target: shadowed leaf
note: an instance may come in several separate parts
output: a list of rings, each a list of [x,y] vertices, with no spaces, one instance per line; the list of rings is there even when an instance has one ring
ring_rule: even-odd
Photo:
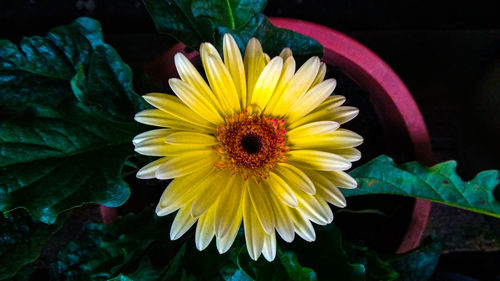
[[[25,208],[35,219],[47,223],[53,223],[61,212],[88,203],[96,203],[119,207],[128,199],[130,192],[128,185],[122,180],[121,171],[125,160],[133,153],[132,138],[143,129],[133,120],[134,114],[145,106],[140,96],[133,91],[131,70],[120,58],[112,47],[104,43],[99,23],[89,18],[81,18],[68,25],[55,28],[44,38],[36,36],[22,39],[19,47],[7,40],[0,40],[0,109],[2,121],[0,127],[0,210],[6,214],[16,208]]]

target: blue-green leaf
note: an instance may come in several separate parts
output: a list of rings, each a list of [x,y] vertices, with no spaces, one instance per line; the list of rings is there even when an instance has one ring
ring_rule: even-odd
[[[401,275],[398,280],[409,281],[426,281],[431,277],[438,263],[441,252],[441,243],[432,238],[425,240],[421,246],[406,253],[391,256],[384,259]]]
[[[482,171],[472,180],[465,182],[458,176],[455,170],[457,163],[453,161],[443,162],[429,168],[418,162],[410,162],[400,166],[396,165],[392,159],[386,156],[380,156],[349,173],[358,181],[359,188],[350,190],[343,190],[344,196],[352,196],[372,194],[392,194],[415,197],[449,205],[500,218],[500,202],[495,198],[494,191],[499,182],[499,172],[495,170]]]

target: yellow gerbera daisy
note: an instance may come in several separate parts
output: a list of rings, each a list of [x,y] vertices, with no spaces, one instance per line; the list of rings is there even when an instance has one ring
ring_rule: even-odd
[[[351,167],[351,162],[360,159],[360,153],[355,147],[362,143],[362,138],[356,133],[338,127],[356,116],[358,111],[355,107],[341,106],[346,99],[338,95],[330,96],[336,85],[335,79],[325,79],[326,65],[313,56],[296,71],[296,63],[289,48],[284,49],[280,55],[272,59],[263,51],[258,40],[254,38],[249,41],[243,58],[232,35],[226,34],[223,40],[223,60],[211,44],[203,43],[199,49],[208,84],[187,58],[180,53],[175,55],[175,64],[181,79],[171,78],[168,83],[176,96],[152,92],[143,97],[156,108],[140,112],[134,117],[138,122],[164,128],[148,131],[135,137],[134,142],[136,151],[142,154],[163,157],[138,170],[137,178],[173,179],[162,195],[156,210],[160,217],[178,210],[170,231],[171,239],[178,239],[197,221],[195,239],[198,250],[206,248],[215,235],[218,252],[224,253],[231,247],[243,220],[246,243],[250,257],[255,260],[262,254],[269,261],[274,259],[276,252],[276,230],[285,241],[292,242],[295,233],[307,241],[315,241],[315,233],[311,222],[322,225],[330,223],[334,218],[328,203],[341,207],[347,203],[338,188],[354,188],[358,185],[345,171]]]

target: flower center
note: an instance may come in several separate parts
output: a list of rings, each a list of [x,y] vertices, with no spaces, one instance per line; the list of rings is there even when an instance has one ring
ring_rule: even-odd
[[[244,151],[248,153],[248,154],[252,154],[260,152],[262,148],[263,144],[261,138],[261,136],[254,132],[249,132],[249,133],[243,136],[240,143]]]
[[[266,116],[260,116],[256,114],[249,114],[245,111],[225,119],[225,123],[218,128],[215,134],[219,143],[214,149],[223,157],[221,161],[214,163],[214,166],[223,169],[228,169],[234,173],[240,173],[245,180],[254,175],[258,180],[268,176],[270,170],[280,162],[286,161],[284,154],[288,149],[286,145],[286,131],[284,127],[284,120],[280,120]]]

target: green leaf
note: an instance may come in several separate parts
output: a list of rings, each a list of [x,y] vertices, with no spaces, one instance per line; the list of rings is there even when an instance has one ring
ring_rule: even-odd
[[[84,224],[82,233],[59,252],[57,263],[53,264],[51,269],[54,279],[61,280],[107,280],[113,278],[121,278],[120,274],[133,280],[156,280],[160,272],[150,264],[149,260],[156,256],[164,260],[168,258],[167,254],[173,250],[174,244],[169,238],[169,231],[172,221],[171,217],[157,217],[152,208],[148,208],[137,215],[129,215],[121,218],[111,225],[92,223]]]
[[[305,267],[301,266],[295,253],[291,252],[287,252],[283,253],[282,254],[280,250],[280,253],[279,257],[282,265],[290,278],[290,280],[298,280],[296,281],[305,280],[312,280],[310,281],[317,280],[316,273],[312,269]]]
[[[221,44],[224,33],[231,33],[238,44],[241,51],[244,51],[247,43],[253,36],[259,39],[262,45],[263,50],[272,57],[278,55],[285,47],[289,47],[293,50],[294,58],[300,63],[313,56],[322,56],[323,48],[316,40],[301,34],[289,30],[276,27],[262,14],[256,14],[246,26],[237,31],[229,29],[223,27],[219,28],[219,34],[215,43],[216,47],[220,50],[222,49]]]
[[[269,262],[262,257],[255,261],[251,260],[247,252],[242,231],[240,231],[236,240],[231,248],[227,253],[223,254],[218,253],[213,242],[208,248],[200,252],[194,247],[194,242],[189,240],[183,245],[174,258],[163,272],[160,280],[164,281],[185,280],[214,280],[237,281],[281,281],[290,280],[294,281],[317,280],[315,272],[310,268],[302,266],[298,261],[296,256],[293,252],[277,250],[277,255],[274,261]]]
[[[441,251],[441,243],[431,238],[425,240],[422,246],[408,252],[390,257],[386,257],[386,261],[390,263],[393,268],[401,275],[398,280],[405,281],[422,281],[429,280],[433,273],[438,263]]]
[[[138,268],[134,272],[124,275],[126,274],[120,274],[116,277],[111,279],[108,280],[110,281],[154,281],[158,280],[159,274],[158,270],[154,269],[152,265],[150,260],[147,258],[145,258],[141,260],[141,261]]]
[[[330,280],[334,278],[345,281],[362,281],[366,280],[366,270],[363,264],[351,262],[343,248],[341,234],[335,225],[332,224],[316,228],[316,239],[314,243],[307,242],[297,238],[291,245],[285,247],[294,251],[297,255],[299,260],[303,265],[311,268],[317,274],[318,280]]]
[[[233,30],[236,30],[246,25],[255,14],[262,12],[266,5],[266,0],[221,0],[217,1],[197,0],[191,0],[191,11],[195,19],[208,19],[212,25],[216,27],[227,27]]]
[[[25,264],[33,262],[36,260],[52,235],[61,228],[63,219],[59,219],[54,225],[47,225],[39,222],[33,221],[31,217],[23,210],[17,210],[9,214],[8,218],[0,218],[0,280],[8,278],[16,274]]]
[[[489,215],[500,218],[500,202],[494,197],[494,190],[499,182],[499,172],[495,170],[482,171],[472,180],[465,182],[455,172],[457,163],[453,161],[444,162],[431,167],[427,167],[417,162],[410,162],[398,167],[391,158],[383,155],[376,158],[349,173],[358,181],[359,188],[350,190],[343,190],[344,196],[354,196],[372,194],[393,194],[420,198],[461,208],[472,211]]]
[[[367,280],[380,281],[388,281],[397,280],[399,276],[398,272],[394,271],[394,270],[389,263],[381,259],[376,252],[366,247],[350,243],[344,243],[347,254],[352,262],[356,263],[363,264],[366,269],[366,276]]]
[[[266,0],[144,0],[145,6],[152,17],[158,31],[172,36],[193,49],[198,50],[201,43],[206,42],[212,42],[221,52],[223,35],[230,32],[235,38],[242,52],[250,38],[255,37],[261,41],[265,52],[272,56],[278,55],[284,47],[290,47],[300,62],[313,55],[322,56],[323,47],[313,39],[298,33],[288,30],[275,27],[262,13],[266,4]]]
[[[0,116],[3,120],[0,125],[0,209],[5,214],[16,208],[25,208],[35,219],[47,223],[53,223],[61,212],[88,203],[97,203],[109,206],[120,206],[128,199],[130,192],[128,185],[121,177],[121,171],[126,158],[133,154],[132,138],[144,129],[133,120],[134,113],[146,107],[141,97],[133,91],[131,70],[120,58],[112,47],[104,43],[99,23],[89,18],[81,18],[68,25],[56,28],[49,32],[45,38],[36,36],[22,39],[19,47],[7,40],[0,40]]]

